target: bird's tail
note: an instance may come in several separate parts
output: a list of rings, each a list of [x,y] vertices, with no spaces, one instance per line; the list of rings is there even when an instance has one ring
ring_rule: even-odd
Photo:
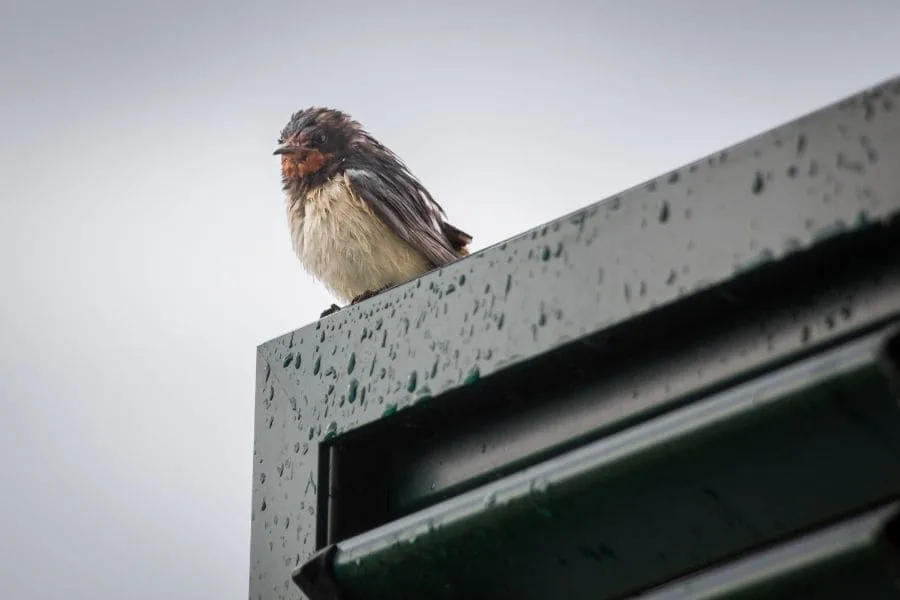
[[[467,256],[470,252],[467,246],[472,242],[472,236],[453,226],[445,222],[442,225],[442,230],[445,236],[459,256],[462,257]]]

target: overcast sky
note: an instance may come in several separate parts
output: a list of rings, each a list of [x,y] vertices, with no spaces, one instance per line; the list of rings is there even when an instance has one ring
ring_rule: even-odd
[[[521,2],[381,2],[4,0],[0,6],[0,581],[0,598],[244,599],[247,591],[255,348],[259,343],[313,321],[332,299],[303,272],[290,250],[274,143],[290,112],[311,104],[344,108],[405,159],[459,226],[474,235],[478,250],[900,73],[900,4],[897,0]]]

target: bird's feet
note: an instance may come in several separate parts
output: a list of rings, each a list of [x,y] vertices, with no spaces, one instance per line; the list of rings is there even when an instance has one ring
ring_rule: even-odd
[[[392,286],[388,285],[374,291],[370,290],[367,290],[359,295],[352,299],[351,304],[356,304],[377,295],[391,287]]]
[[[368,290],[353,298],[350,303],[351,305],[355,304],[377,295],[388,288],[390,286],[386,286],[375,291]],[[332,304],[330,307],[321,313],[320,318],[323,318],[340,310],[342,308],[336,304]]]
[[[340,310],[341,307],[336,304],[332,304],[330,307],[321,313],[320,318],[323,318],[336,312]]]

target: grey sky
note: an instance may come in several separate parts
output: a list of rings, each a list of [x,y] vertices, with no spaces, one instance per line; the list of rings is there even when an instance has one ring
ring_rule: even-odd
[[[95,598],[244,599],[247,590],[253,375],[256,344],[312,321],[332,299],[301,270],[290,250],[273,143],[291,112],[308,104],[331,105],[347,110],[405,159],[459,226],[474,235],[477,250],[900,73],[896,44],[900,6],[895,0],[826,1],[460,2],[205,2],[5,1],[0,8],[0,408],[0,598]]]

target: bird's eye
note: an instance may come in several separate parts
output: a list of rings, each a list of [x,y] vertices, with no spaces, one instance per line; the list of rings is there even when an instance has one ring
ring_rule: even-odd
[[[327,135],[324,133],[322,133],[318,135],[317,140],[320,144],[325,144],[327,141]]]

